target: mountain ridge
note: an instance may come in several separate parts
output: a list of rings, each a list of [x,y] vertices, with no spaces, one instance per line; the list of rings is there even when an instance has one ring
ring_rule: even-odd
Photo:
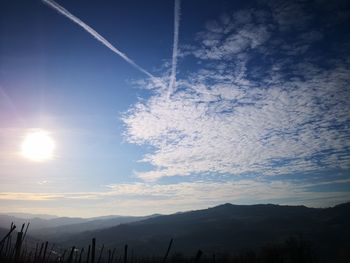
[[[123,244],[128,244],[141,254],[155,254],[165,250],[170,239],[174,237],[174,250],[192,254],[198,249],[209,252],[232,252],[244,249],[256,249],[269,243],[280,242],[291,236],[302,236],[322,249],[331,247],[335,249],[344,244],[350,244],[350,202],[337,206],[326,208],[309,208],[305,206],[288,206],[268,204],[250,205],[239,205],[225,204],[205,209],[159,216],[134,222],[123,224],[105,229],[84,232],[59,241],[64,246],[78,245],[83,246],[87,245],[93,237],[108,247],[116,247],[122,250]]]
[[[44,233],[45,228],[41,228],[41,235],[30,229],[28,233],[35,241],[38,236],[42,240],[58,244],[60,248],[79,247],[85,247],[90,244],[92,238],[96,238],[98,244],[102,244],[107,248],[115,248],[121,252],[126,243],[137,255],[160,255],[166,250],[170,239],[175,239],[171,250],[192,256],[199,248],[206,253],[234,253],[249,249],[256,250],[270,244],[278,244],[292,237],[299,237],[311,243],[318,253],[320,258],[327,260],[332,258],[340,250],[347,251],[350,247],[350,202],[326,208],[312,208],[304,206],[291,206],[271,204],[239,205],[227,203],[205,209],[180,212],[168,215],[155,215],[148,217],[129,218],[127,217],[98,219],[76,224],[57,227],[53,233]],[[90,229],[88,224],[108,221],[112,224],[114,220],[126,219],[125,222],[118,221],[116,225],[104,228]],[[80,232],[75,229],[79,225],[85,226],[90,230]],[[71,232],[63,234],[57,232],[64,231]]]

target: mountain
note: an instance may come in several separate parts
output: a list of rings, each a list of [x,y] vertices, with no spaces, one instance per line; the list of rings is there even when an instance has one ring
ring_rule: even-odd
[[[53,227],[57,227],[70,224],[81,223],[85,222],[88,220],[82,218],[60,217],[56,217],[49,219],[45,219],[37,217],[31,218],[22,218],[9,215],[2,215],[4,214],[0,215],[0,227],[7,228],[9,228],[12,222],[16,225],[19,226],[23,224],[23,223],[30,222],[30,230],[35,230],[45,228]]]
[[[59,217],[52,216],[47,219],[35,217],[37,215],[29,214],[24,214],[18,213],[15,215],[23,216],[23,218],[16,217],[12,215],[8,215],[0,214],[0,228],[9,229],[12,222],[17,226],[17,228],[21,227],[23,223],[31,223],[27,234],[43,240],[52,240],[59,241],[68,237],[74,234],[81,233],[81,232],[107,228],[115,226],[124,223],[130,223],[154,217],[159,215],[154,215],[138,217],[134,216],[121,216],[113,215],[97,217],[87,218]]]
[[[320,209],[301,206],[259,205],[238,205],[226,204],[207,209],[154,217],[133,223],[123,224],[106,229],[86,232],[71,236],[60,243],[65,246],[86,246],[94,236],[98,243],[103,244],[107,247],[114,247],[120,250],[126,243],[139,255],[156,255],[163,254],[167,247],[170,239],[174,238],[172,250],[192,255],[199,249],[209,253],[216,252],[229,253],[249,249],[257,249],[268,244],[275,244],[283,242],[292,236],[299,236],[312,243],[313,248],[326,256],[336,252],[340,249],[350,248],[350,202],[331,208]]]
[[[129,223],[147,219],[158,215],[151,215],[149,216],[138,217],[128,216],[105,216],[86,219],[87,221],[70,224],[66,224],[54,227],[38,228],[34,229],[30,231],[31,234],[42,239],[56,240],[60,240],[68,236],[82,232],[112,227],[125,223]]]
[[[35,218],[48,219],[58,218],[59,217],[55,215],[43,214],[38,214],[26,213],[22,213],[16,212],[18,213],[14,213],[0,214],[0,216],[2,215],[6,215],[15,217],[25,219],[31,219]]]

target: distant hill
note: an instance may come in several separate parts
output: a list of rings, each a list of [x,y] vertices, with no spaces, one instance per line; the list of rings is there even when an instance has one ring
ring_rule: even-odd
[[[6,213],[8,214],[1,213],[0,216],[3,215],[13,216],[18,218],[29,219],[37,218],[46,219],[50,219],[57,218],[59,217],[55,215],[43,214],[38,214],[26,213],[22,213],[16,212],[18,213]]]
[[[32,218],[22,218],[9,215],[2,215],[4,214],[0,215],[0,227],[7,228],[9,228],[11,223],[12,222],[19,226],[26,222],[30,222],[30,228],[31,230],[35,230],[44,228],[55,227],[71,224],[80,223],[86,222],[88,220],[81,218],[59,217],[49,218],[51,219],[45,219],[36,217]]]
[[[30,231],[31,235],[44,239],[52,239],[59,240],[65,237],[82,232],[103,229],[119,225],[125,223],[129,223],[147,219],[157,215],[151,215],[149,216],[138,217],[128,216],[107,216],[85,219],[85,221],[71,224],[66,224],[54,227],[38,228]]]
[[[173,250],[193,255],[199,248],[207,253],[216,252],[232,252],[247,249],[256,249],[264,245],[282,242],[291,236],[302,236],[302,238],[311,242],[316,250],[326,255],[334,253],[339,249],[350,248],[350,202],[330,208],[319,209],[302,206],[258,205],[238,205],[226,204],[207,209],[161,216],[132,223],[125,224],[101,230],[91,231],[71,236],[61,241],[64,246],[74,245],[79,246],[86,246],[94,236],[100,244],[104,243],[108,247],[114,247],[121,249],[125,243],[139,255],[156,255],[164,253],[170,239],[174,238]]]
[[[17,213],[16,215],[23,216],[23,218],[10,215],[0,214],[0,228],[9,229],[12,222],[19,228],[24,223],[30,222],[29,235],[42,239],[52,239],[59,240],[67,236],[81,232],[107,228],[124,223],[128,223],[143,220],[157,216],[157,215],[144,216],[140,217],[132,216],[121,216],[113,215],[89,218],[58,217],[45,215],[46,219],[35,217],[39,215]]]
[[[171,238],[174,239],[172,253],[179,252],[189,255],[194,255],[199,248],[208,255],[212,253],[232,253],[249,250],[259,250],[261,247],[284,243],[290,236],[299,237],[311,244],[321,262],[331,262],[340,251],[350,251],[350,202],[333,207],[321,209],[302,206],[284,206],[268,204],[260,205],[239,205],[225,204],[211,208],[168,215],[154,215],[146,217],[109,216],[86,219],[80,218],[64,218],[58,217],[46,219],[34,218],[30,220],[31,224],[28,233],[28,243],[32,248],[38,240],[47,240],[61,248],[73,246],[80,247],[87,246],[94,236],[97,240],[98,246],[104,244],[106,248],[117,248],[117,251],[122,251],[124,245],[128,244],[135,255],[163,255]],[[5,236],[12,221],[18,226],[29,220],[10,216],[0,215],[0,236]]]

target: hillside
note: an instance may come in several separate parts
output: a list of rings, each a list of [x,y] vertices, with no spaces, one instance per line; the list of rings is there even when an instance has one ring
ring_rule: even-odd
[[[46,228],[57,227],[70,224],[74,224],[81,223],[89,221],[87,220],[82,218],[74,217],[56,217],[47,219],[38,217],[31,217],[27,215],[23,217],[16,217],[18,216],[0,214],[0,227],[6,228],[10,228],[9,227],[12,222],[18,226],[21,225],[26,222],[30,222],[30,229],[33,230],[41,229]]]
[[[83,222],[76,223],[70,224],[66,224],[54,227],[50,227],[35,229],[31,231],[31,234],[37,237],[44,239],[61,239],[71,235],[83,232],[107,228],[119,225],[121,224],[134,222],[154,217],[155,215],[140,217],[132,216],[117,216],[101,217],[87,219]]]
[[[89,218],[59,217],[51,216],[47,215],[43,218],[39,218],[40,215],[34,215],[17,213],[16,215],[24,217],[19,217],[12,215],[8,215],[0,214],[0,228],[4,229],[8,229],[12,222],[19,228],[24,223],[30,222],[29,234],[38,238],[51,240],[53,239],[58,240],[69,237],[73,234],[77,234],[85,231],[89,231],[107,228],[119,225],[125,223],[129,223],[147,219],[158,215],[142,216],[139,217],[135,216],[120,216],[114,215]]]
[[[74,245],[79,246],[84,246],[88,244],[92,237],[96,237],[99,243],[103,243],[108,247],[114,247],[121,249],[123,245],[127,244],[140,254],[149,255],[155,255],[163,253],[166,249],[170,238],[174,238],[173,250],[192,255],[199,249],[208,253],[215,252],[233,252],[248,249],[256,249],[268,244],[284,242],[289,236],[300,236],[313,244],[313,248],[326,256],[336,253],[340,249],[350,246],[350,202],[332,208],[319,209],[300,206],[258,205],[246,206],[227,204],[207,209],[157,217],[133,223],[124,224],[110,228],[73,235],[66,239],[61,241],[64,246]]]

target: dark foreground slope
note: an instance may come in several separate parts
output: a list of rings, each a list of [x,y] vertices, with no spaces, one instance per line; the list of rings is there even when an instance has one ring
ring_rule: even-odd
[[[173,252],[178,251],[185,254],[193,254],[199,249],[207,253],[231,253],[251,249],[258,249],[264,246],[283,242],[292,236],[297,236],[311,243],[314,251],[321,258],[332,257],[350,247],[350,202],[332,208],[318,209],[301,206],[257,205],[246,206],[227,204],[207,209],[157,217],[133,223],[121,225],[103,230],[87,232],[73,236],[63,242],[64,246],[74,245],[79,246],[86,246],[94,236],[99,243],[104,243],[106,247],[112,247],[121,250],[125,243],[139,255],[156,255],[163,254],[170,239],[174,237]]]

